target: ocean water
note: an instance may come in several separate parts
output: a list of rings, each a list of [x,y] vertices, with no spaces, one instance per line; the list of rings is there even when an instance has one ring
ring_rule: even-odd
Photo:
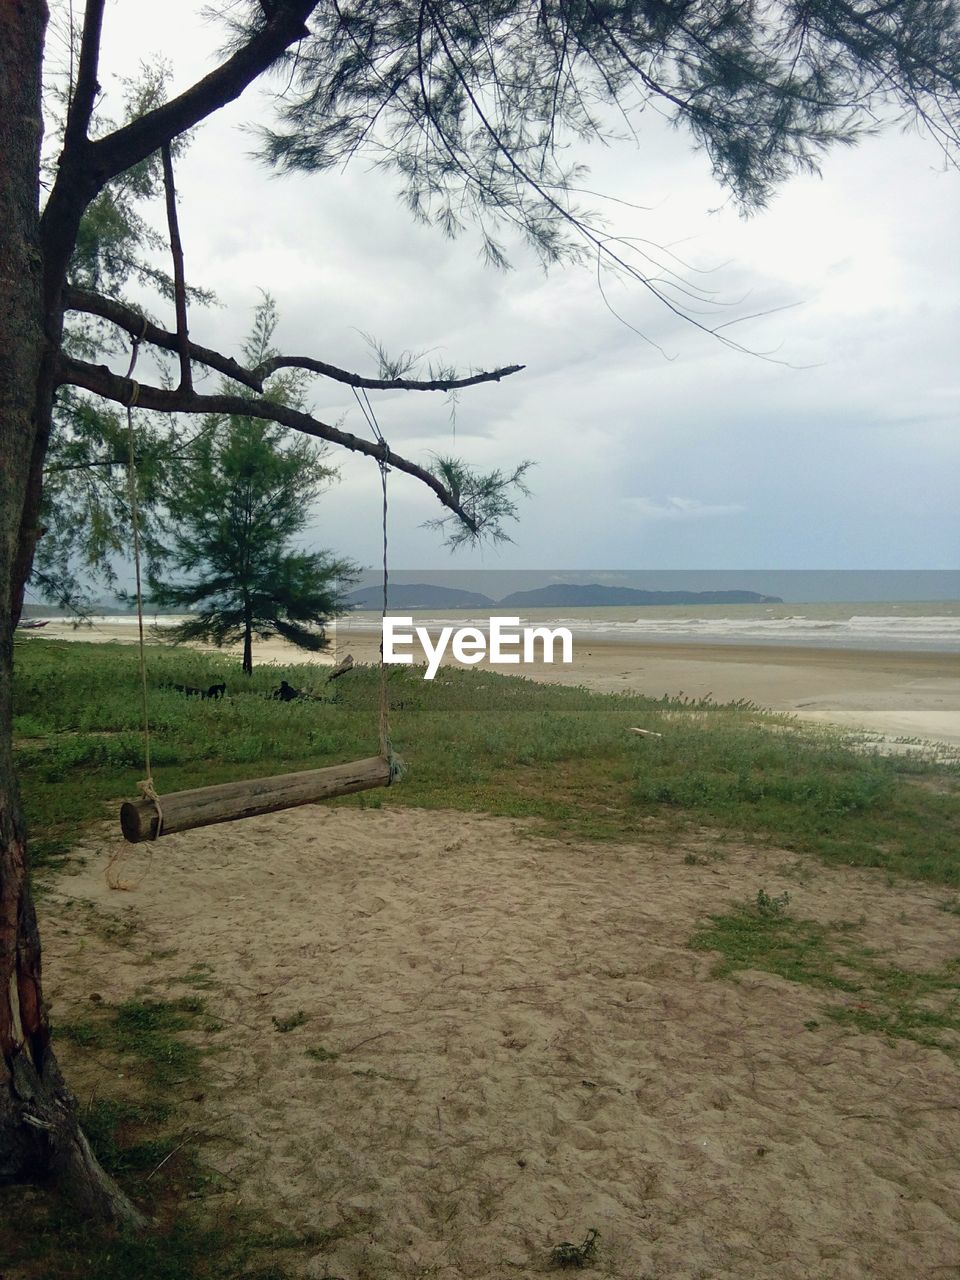
[[[520,612],[520,625],[566,626],[581,641],[607,642],[797,646],[801,647],[960,653],[960,602],[828,603],[675,606],[537,609]],[[485,630],[491,616],[510,616],[505,608],[480,613],[468,610],[430,611],[390,610],[393,616],[412,616],[415,626],[424,626],[433,632],[444,626],[462,627],[470,625]],[[360,610],[338,621],[336,628],[341,640],[352,630],[367,632],[379,629],[379,614]]]

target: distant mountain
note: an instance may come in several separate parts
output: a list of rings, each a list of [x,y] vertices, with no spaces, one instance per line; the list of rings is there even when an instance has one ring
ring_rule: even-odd
[[[515,592],[499,601],[500,607],[538,608],[581,607],[699,605],[728,604],[782,604],[781,598],[743,590],[709,591],[703,592],[681,591],[669,592],[649,591],[620,587],[609,587],[598,584],[556,584],[534,590]]]
[[[650,591],[596,584],[558,584],[527,591],[515,592],[498,601],[480,593],[425,583],[406,584],[389,585],[388,606],[391,610],[403,609],[418,610],[469,609],[482,611],[490,609],[683,605],[783,604],[779,597],[743,590],[707,591]],[[382,606],[382,587],[377,583],[355,590],[344,597],[346,604],[354,609],[379,610]]]
[[[400,608],[413,609],[485,609],[495,606],[495,602],[483,594],[452,588],[427,584],[390,584],[388,588],[388,607],[393,610]],[[357,609],[381,609],[383,601],[382,585],[376,584],[353,591],[344,597],[346,603]]]

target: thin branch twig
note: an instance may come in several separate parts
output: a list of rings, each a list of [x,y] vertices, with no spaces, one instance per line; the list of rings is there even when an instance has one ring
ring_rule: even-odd
[[[192,375],[187,317],[186,285],[182,244],[179,227],[171,150],[169,143],[165,143],[161,149],[169,240],[173,266],[175,304],[177,327],[177,341],[180,364],[180,390],[192,391]]]
[[[191,341],[188,345],[191,360],[215,370],[261,394],[264,380],[272,373],[284,368],[301,368],[355,388],[373,390],[450,391],[501,380],[523,370],[526,366],[517,364],[459,377],[422,380],[406,378],[377,378],[367,377],[309,357],[281,355],[268,360],[251,370],[240,365],[232,358]],[[163,329],[149,321],[141,313],[121,302],[92,292],[69,286],[64,291],[64,309],[98,316],[109,321],[144,342],[174,352],[179,352],[178,335]]]

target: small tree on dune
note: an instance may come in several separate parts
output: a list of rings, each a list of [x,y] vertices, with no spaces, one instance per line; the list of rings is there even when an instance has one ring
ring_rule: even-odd
[[[193,615],[172,630],[174,643],[202,639],[220,646],[243,641],[243,672],[252,674],[253,638],[268,639],[277,635],[301,648],[317,651],[327,646],[324,624],[343,611],[339,586],[356,580],[356,566],[325,552],[294,551],[291,544],[309,523],[311,505],[338,472],[321,461],[328,450],[303,438],[290,440],[289,433],[269,422],[239,415],[205,420],[165,501],[173,536],[164,561],[185,576],[177,580],[161,567],[150,575],[151,597],[155,604]],[[254,331],[243,352],[251,364],[269,357],[269,344],[276,322],[275,308],[269,297],[258,310]],[[297,403],[301,397],[298,381],[290,376],[274,379],[266,393],[279,403]]]
[[[178,582],[151,581],[152,601],[158,605],[194,614],[171,631],[174,643],[203,639],[219,646],[243,641],[243,672],[252,673],[253,638],[268,639],[277,634],[300,648],[317,651],[327,646],[323,625],[342,611],[338,584],[356,580],[355,566],[326,553],[291,551],[289,542],[307,525],[310,505],[334,473],[320,462],[317,451],[304,441],[283,446],[282,433],[268,423],[234,416],[197,450],[179,492],[168,507],[174,529],[171,564],[189,576]]]

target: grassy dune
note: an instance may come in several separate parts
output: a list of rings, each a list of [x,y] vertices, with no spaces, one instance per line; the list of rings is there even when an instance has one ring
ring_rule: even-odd
[[[883,867],[894,874],[960,886],[960,764],[933,764],[913,756],[882,757],[857,748],[834,731],[818,730],[744,704],[722,706],[587,692],[476,671],[445,670],[431,683],[412,668],[393,667],[389,679],[394,746],[409,767],[403,784],[389,793],[390,804],[461,808],[536,819],[553,834],[629,841],[690,822],[853,865]],[[159,791],[327,765],[377,752],[377,671],[359,668],[329,687],[317,666],[262,668],[246,679],[229,659],[154,646],[148,659],[153,772]],[[36,860],[64,853],[83,826],[116,817],[116,804],[144,776],[137,653],[132,646],[26,640],[18,645],[15,735]],[[224,680],[228,688],[223,701],[188,698],[170,687],[174,683],[203,687]],[[317,699],[282,705],[269,697],[282,676]],[[376,791],[341,803],[379,805],[387,797]],[[629,734],[630,725],[653,730],[660,738]]]

